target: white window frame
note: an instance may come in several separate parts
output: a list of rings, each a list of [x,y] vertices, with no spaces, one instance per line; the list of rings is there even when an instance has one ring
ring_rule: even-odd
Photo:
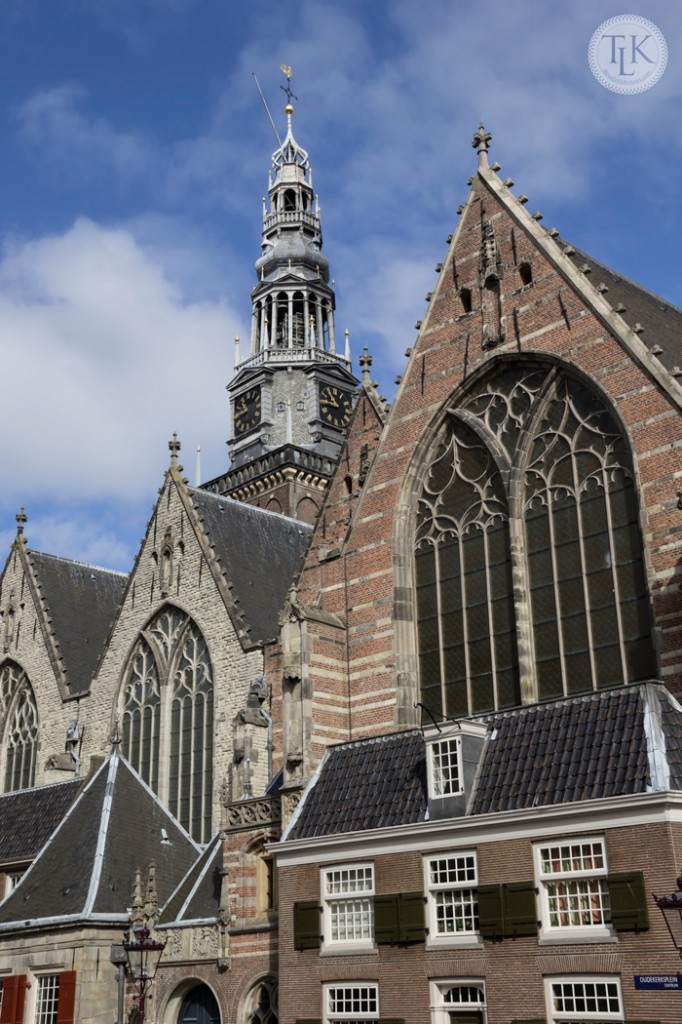
[[[33,1000],[33,1005],[30,1009],[30,1013],[27,1013],[25,1019],[31,1021],[35,1024],[56,1024],[58,1016],[61,974],[64,970],[48,971],[35,975],[35,992]],[[48,983],[52,983],[53,992],[47,998],[52,1000],[52,1006],[42,1007],[44,991]]]
[[[617,941],[616,933],[607,921],[609,910],[607,845],[604,835],[588,835],[557,838],[534,844],[535,875],[539,894],[540,941],[556,943]],[[579,861],[591,859],[587,853],[591,847],[593,857],[595,849],[600,848],[600,867],[579,867]],[[548,870],[547,863],[551,860],[557,863],[568,860],[576,862],[575,866]],[[574,918],[557,924],[557,905],[562,899],[565,905],[561,912],[562,916]],[[591,922],[586,918],[601,913],[602,920]],[[592,893],[589,887],[590,883],[597,884]],[[593,899],[597,901],[593,907],[588,906]]]
[[[475,850],[448,850],[440,853],[430,854],[423,858],[424,882],[424,891],[427,897],[428,927],[427,946],[482,945],[483,941],[478,928],[477,917],[477,901],[474,891],[478,885],[477,855]],[[445,897],[443,906],[451,898],[451,909],[462,911],[458,920],[466,925],[467,919],[471,916],[474,926],[448,931],[439,931],[439,900],[439,893]],[[457,876],[454,881],[433,880],[433,870],[453,872]],[[453,917],[453,924],[457,924]]]
[[[463,1013],[477,1009],[482,1012],[484,1024],[487,1022],[485,981],[481,979],[457,978],[430,979],[431,1024],[450,1024],[450,1014],[460,1009]],[[458,989],[464,992],[474,989],[479,991],[481,997],[477,1000],[467,1000],[460,1002],[447,1002],[447,994],[454,989]]]
[[[583,1024],[588,1021],[594,1024],[612,1024],[625,1020],[620,975],[562,975],[544,978],[548,1024]],[[577,1006],[557,1009],[555,1002],[560,986],[566,989],[567,996],[569,986],[573,986]],[[583,1009],[585,1000],[604,998],[610,1003],[617,1001],[617,1008],[607,1008]],[[601,990],[607,986],[611,989],[608,993]]]
[[[361,981],[327,982],[323,987],[323,1018],[324,1024],[375,1024],[379,1019],[379,986],[377,982]],[[334,991],[344,993],[350,1005],[346,1008],[340,1009],[330,1009]],[[372,1003],[372,1010],[368,1009]]]
[[[433,799],[441,799],[460,795],[464,790],[462,772],[461,745],[461,733],[456,735],[439,734],[427,740],[427,780],[429,797]],[[447,750],[447,757],[443,756]]]
[[[326,866],[321,869],[320,887],[323,910],[323,925],[324,949],[331,949],[336,952],[357,950],[364,951],[375,949],[374,912],[375,878],[373,863],[363,861]],[[338,936],[338,925],[344,923],[339,913],[346,913],[346,921],[351,920],[355,914],[360,925],[355,930],[361,934]],[[362,874],[366,883],[361,888],[356,888]],[[344,875],[348,876],[348,884],[345,890],[342,886]],[[350,877],[354,872],[357,876],[354,884]]]

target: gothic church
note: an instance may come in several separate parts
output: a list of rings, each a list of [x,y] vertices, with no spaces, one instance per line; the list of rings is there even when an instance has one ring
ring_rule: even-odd
[[[675,1021],[674,995],[637,987],[635,977],[677,972],[677,956],[650,893],[670,891],[682,863],[682,717],[680,535],[682,312],[591,258],[539,222],[487,162],[491,138],[482,126],[473,138],[478,164],[390,411],[376,392],[366,351],[354,377],[347,342],[341,343],[308,156],[295,140],[289,104],[286,137],[272,157],[248,347],[229,386],[233,420],[229,470],[199,488],[188,485],[174,437],[164,481],[133,568],[127,576],[34,551],[24,510],[0,582],[0,865],[5,888],[0,910],[0,1024],[94,1024],[136,1018],[136,988],[113,954],[125,930],[147,926],[166,945],[145,1017],[161,1024],[389,1024],[477,1024]]]

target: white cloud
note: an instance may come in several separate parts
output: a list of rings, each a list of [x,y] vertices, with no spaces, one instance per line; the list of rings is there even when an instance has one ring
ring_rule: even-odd
[[[174,430],[184,442],[189,469],[197,442],[203,443],[205,475],[225,470],[226,458],[221,442],[229,433],[227,398],[221,403],[221,383],[232,375],[233,335],[240,333],[239,320],[225,304],[208,300],[187,300],[179,283],[171,283],[161,264],[153,260],[127,229],[106,229],[83,218],[64,235],[7,243],[0,266],[0,340],[4,379],[12,382],[3,399],[3,414],[11,429],[4,431],[0,443],[4,480],[2,504],[10,511],[47,495],[68,502],[97,500],[133,501],[159,484],[168,459],[167,441]]]

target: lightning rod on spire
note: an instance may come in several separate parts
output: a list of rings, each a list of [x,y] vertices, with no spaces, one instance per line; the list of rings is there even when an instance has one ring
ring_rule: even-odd
[[[280,148],[282,147],[282,143],[273,120],[263,93],[257,79],[255,72],[252,72],[252,76],[262,100],[263,104]]]

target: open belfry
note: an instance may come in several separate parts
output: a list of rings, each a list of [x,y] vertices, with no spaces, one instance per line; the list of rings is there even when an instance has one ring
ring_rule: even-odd
[[[30,509],[22,510],[0,583],[0,879],[0,1024],[110,1024],[114,1020],[163,1024],[678,1024],[679,996],[645,980],[678,974],[678,958],[652,894],[668,895],[682,862],[681,311],[580,251],[529,208],[489,162],[491,135],[482,124],[473,137],[477,163],[391,408],[377,392],[366,348],[352,366],[347,332],[339,330],[309,157],[296,139],[288,68],[286,133],[272,157],[248,339],[240,340],[229,392],[233,423],[227,472],[202,486],[189,486],[175,435],[151,518],[129,575],[32,549]],[[160,954],[155,977],[131,973],[125,956],[147,943]]]

